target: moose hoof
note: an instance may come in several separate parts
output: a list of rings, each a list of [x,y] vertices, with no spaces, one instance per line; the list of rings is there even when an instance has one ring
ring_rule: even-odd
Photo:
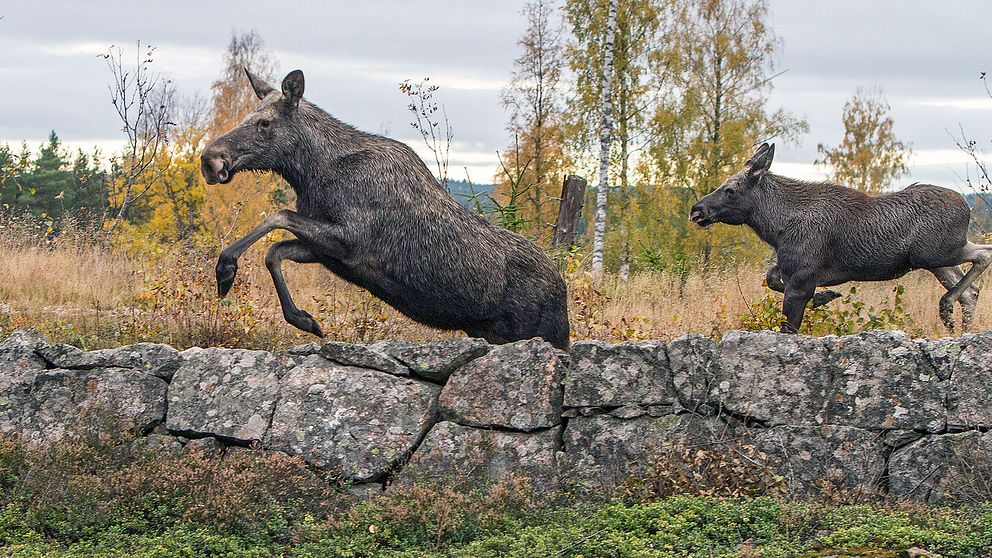
[[[812,300],[812,307],[815,308],[822,306],[842,296],[840,293],[832,290],[823,290],[815,293]]]
[[[222,256],[216,267],[216,273],[218,296],[223,298],[229,292],[231,288],[238,269],[237,261],[227,259]]]
[[[939,314],[943,323],[950,333],[954,334],[955,326],[953,319],[953,311],[954,299],[945,294],[940,300],[939,305]]]
[[[797,334],[799,330],[787,322],[782,324],[780,331],[781,333],[790,334]]]
[[[293,313],[287,313],[285,317],[287,322],[299,329],[307,332],[319,337],[323,338],[324,336],[318,323],[305,311],[301,310],[298,310]]]

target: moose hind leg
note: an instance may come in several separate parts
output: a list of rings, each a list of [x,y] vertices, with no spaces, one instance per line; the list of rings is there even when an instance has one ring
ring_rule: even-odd
[[[974,282],[992,263],[992,245],[979,245],[968,242],[962,252],[962,260],[972,262],[972,266],[964,276],[941,298],[940,304],[942,318],[948,307],[953,307],[953,303],[965,297],[965,293],[972,288]],[[968,316],[963,315],[963,322],[967,320],[966,324],[962,323],[964,327],[969,327],[974,314],[974,308],[971,308]],[[977,306],[977,292],[973,298]]]
[[[316,263],[320,260],[298,240],[280,241],[272,245],[265,256],[265,264],[271,275],[278,296],[285,320],[290,324],[297,328],[315,335],[323,338],[322,330],[309,313],[298,308],[292,298],[281,269],[282,260],[288,260],[298,263]]]
[[[956,285],[960,282],[964,275],[963,270],[958,266],[947,266],[949,267],[935,268],[929,270],[947,290],[949,292]],[[939,315],[942,322],[950,333],[954,333],[953,306],[953,302],[947,301],[942,296],[939,306]],[[962,303],[962,308],[964,312],[964,306]]]
[[[959,300],[962,310],[962,328],[964,332],[970,332],[977,310],[977,306],[980,293],[979,287],[973,283],[962,294]]]
[[[959,300],[962,311],[962,328],[965,333],[970,330],[977,310],[977,306],[980,290],[977,284],[973,284],[963,291]],[[945,288],[949,290],[959,283],[966,273],[960,266],[950,266],[930,270]],[[952,334],[954,331],[954,323],[951,314],[952,306],[941,304],[941,311],[940,316],[942,321]]]
[[[839,292],[831,290],[821,290],[814,293],[812,300],[812,308],[816,308],[824,305],[842,296]]]
[[[776,292],[785,293],[785,282],[778,266],[776,265],[769,269],[766,275],[766,283],[767,287]]]

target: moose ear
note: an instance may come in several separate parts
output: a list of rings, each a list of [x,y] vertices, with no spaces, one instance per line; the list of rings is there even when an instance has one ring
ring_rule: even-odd
[[[261,100],[268,94],[274,91],[275,89],[259,77],[255,75],[246,67],[245,72],[254,91],[259,100]]]
[[[282,83],[282,91],[285,101],[291,108],[295,108],[303,96],[305,83],[304,80],[304,75],[302,71],[297,69],[290,72],[284,79]]]
[[[775,148],[774,144],[763,143],[754,154],[747,162],[748,167],[751,174],[755,174],[764,173],[768,171],[773,160]]]

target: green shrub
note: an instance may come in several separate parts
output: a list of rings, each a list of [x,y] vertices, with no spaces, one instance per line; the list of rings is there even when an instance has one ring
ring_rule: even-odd
[[[958,508],[916,505],[893,508],[877,502],[854,505],[790,501],[763,496],[728,497],[720,488],[710,496],[678,494],[667,484],[658,492],[629,493],[627,500],[539,503],[525,480],[508,479],[481,489],[464,491],[430,486],[392,487],[383,495],[355,504],[295,458],[258,451],[237,451],[220,458],[139,451],[130,443],[103,438],[72,440],[46,448],[27,449],[15,440],[0,440],[0,556],[22,558],[88,557],[171,558],[359,557],[364,558],[566,558],[801,557],[845,555],[895,556],[912,545],[957,558],[979,558],[992,554],[992,503]],[[705,467],[718,465],[702,458]]]
[[[828,335],[848,335],[876,329],[895,329],[904,331],[916,337],[923,333],[905,307],[905,288],[898,284],[893,290],[892,304],[881,307],[867,306],[857,298],[857,287],[851,287],[847,295],[840,299],[816,308],[807,308],[800,331],[804,334],[821,336]],[[748,312],[740,317],[740,329],[755,331],[762,330],[777,330],[786,320],[782,310],[781,295],[770,295],[752,304]]]

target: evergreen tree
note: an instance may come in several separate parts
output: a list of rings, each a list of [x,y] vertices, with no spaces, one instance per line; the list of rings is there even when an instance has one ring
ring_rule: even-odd
[[[0,207],[5,210],[10,210],[16,203],[17,196],[19,191],[18,174],[18,160],[7,143],[0,146]]]
[[[75,206],[76,198],[76,190],[74,178],[66,154],[56,133],[52,130],[47,144],[41,146],[38,156],[31,163],[31,168],[21,181],[22,187],[17,200],[18,205],[37,215],[59,216]]]
[[[108,174],[99,167],[100,153],[96,149],[91,156],[87,156],[82,150],[78,150],[72,169],[75,202],[71,209],[84,221],[96,223],[102,221],[108,207]]]

